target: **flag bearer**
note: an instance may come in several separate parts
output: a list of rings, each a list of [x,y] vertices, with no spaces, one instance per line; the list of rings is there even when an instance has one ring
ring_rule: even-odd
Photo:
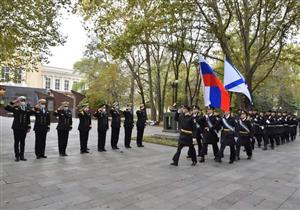
[[[235,134],[235,130],[236,122],[234,117],[232,116],[230,111],[226,111],[221,119],[220,123],[221,123],[222,130],[221,131],[221,145],[216,162],[221,162],[221,157],[222,159],[224,155],[223,155],[225,147],[228,146],[230,147],[230,159],[229,164],[232,164],[234,161],[236,157],[235,144],[235,138],[234,140]]]
[[[214,114],[214,108],[209,106],[207,108],[207,113],[203,118],[200,126],[203,128],[203,142],[202,149],[200,153],[200,158],[201,156],[200,162],[204,162],[205,160],[205,155],[207,155],[208,144],[211,144],[213,149],[213,151],[215,158],[215,160],[218,156],[219,149],[218,144],[219,139],[217,134],[219,127],[219,122],[217,118]]]

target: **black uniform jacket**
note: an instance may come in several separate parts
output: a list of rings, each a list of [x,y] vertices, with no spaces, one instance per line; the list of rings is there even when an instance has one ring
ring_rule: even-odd
[[[81,111],[78,113],[79,121],[78,130],[81,131],[89,131],[91,128],[91,116],[90,112]]]
[[[17,130],[27,130],[31,128],[30,121],[30,111],[27,107],[25,110],[23,110],[18,106],[13,106],[13,103],[11,103],[5,107],[5,111],[6,110],[13,113],[13,117],[14,117],[13,123],[11,128]]]
[[[202,135],[203,131],[201,125],[200,127],[201,123],[201,120],[203,116],[202,116],[199,114],[195,115],[193,115],[194,123],[195,124],[193,128],[193,138],[202,138]]]
[[[126,110],[122,112],[124,113],[123,114],[125,118],[124,123],[124,127],[133,128],[134,124],[133,113],[131,111],[127,110]]]
[[[121,127],[121,117],[119,111],[112,109],[111,108],[110,112],[112,119],[111,123],[111,127],[115,127],[117,128]]]
[[[94,118],[95,116],[98,120],[98,131],[104,131],[108,130],[109,127],[108,122],[108,114],[106,112],[98,111],[94,113]]]
[[[253,129],[254,135],[258,134],[261,135],[263,134],[264,126],[264,118],[262,116],[258,115],[256,115],[253,119],[252,123],[253,125]]]
[[[274,133],[276,123],[277,125],[275,118],[270,115],[268,116],[266,116],[264,120],[264,123],[266,131],[265,131],[267,135],[273,135]]]
[[[234,145],[235,143],[235,138],[234,140],[235,134],[236,119],[234,117],[230,116],[229,115],[227,119],[225,116],[221,118],[220,123],[222,128],[221,133],[221,144],[230,145]]]
[[[71,130],[72,128],[72,115],[71,110],[68,109],[67,111],[63,110],[59,110],[61,109],[54,111],[54,116],[58,116],[58,124],[56,129],[59,130]]]
[[[147,118],[147,115],[145,110],[137,110],[136,112],[137,116],[137,120],[136,125],[138,127],[145,127]]]
[[[30,115],[34,115],[35,117],[34,131],[47,132],[49,131],[50,127],[50,115],[48,110],[46,109],[42,109],[34,107],[30,112]]]
[[[201,121],[201,126],[203,130],[203,143],[212,144],[214,144],[218,142],[219,140],[217,133],[217,132],[219,129],[220,124],[216,116],[212,115],[206,115],[205,117],[204,115]],[[209,125],[208,120],[208,118],[211,124],[211,128]]]
[[[239,119],[238,122],[236,126],[236,132],[238,137],[237,144],[240,145],[245,145],[250,144],[250,139],[253,135],[253,129],[250,121],[246,119],[247,120],[240,120],[247,129],[245,129],[241,124]]]
[[[193,129],[195,125],[194,119],[192,115],[189,115],[179,114],[177,111],[175,115],[175,120],[179,121],[181,125],[180,135],[179,138],[179,142],[183,144],[188,145],[192,144],[193,142],[192,137],[193,139],[192,133],[193,135]]]

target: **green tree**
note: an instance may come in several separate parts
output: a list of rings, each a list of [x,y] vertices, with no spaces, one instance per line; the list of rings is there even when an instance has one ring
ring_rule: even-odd
[[[5,67],[9,67],[12,69],[17,69],[21,68],[27,70],[31,70],[36,69],[38,62],[46,60],[46,56],[50,54],[49,49],[50,46],[56,46],[64,43],[65,37],[62,36],[59,31],[60,23],[60,14],[61,8],[69,8],[70,4],[70,0],[1,0],[0,5],[0,68]]]
[[[270,74],[275,69],[285,45],[296,40],[292,38],[298,33],[300,18],[300,5],[298,0],[225,0],[221,2],[212,0],[195,0],[201,14],[205,19],[207,25],[207,29],[218,41],[219,45],[226,57],[235,63],[245,76],[250,92],[253,93]],[[254,81],[255,75],[261,73],[261,77]]]
[[[250,92],[254,94],[260,87],[265,85],[264,81],[271,76],[273,71],[281,65],[281,60],[292,60],[296,53],[294,49],[289,49],[287,43],[295,44],[293,37],[299,27],[299,3],[295,0],[282,0],[278,1],[270,0],[232,0],[216,1],[212,0],[184,1],[180,0],[168,1],[161,0],[155,1],[149,1],[123,0],[116,3],[112,0],[80,0],[78,9],[88,22],[87,26],[93,39],[88,49],[97,56],[102,53],[109,59],[116,60],[126,63],[134,78],[143,102],[149,101],[151,112],[151,118],[155,120],[158,111],[158,119],[161,120],[162,112],[170,103],[172,96],[175,101],[191,104],[200,102],[200,79],[198,69],[197,50],[206,58],[218,60],[217,67],[221,66],[220,74],[223,70],[223,59],[225,55],[235,64],[245,77],[250,88]],[[238,107],[242,106],[241,94],[233,94],[233,105],[236,101]],[[178,79],[178,84],[174,84]]]
[[[96,108],[103,103],[110,104],[114,102],[126,103],[129,102],[130,84],[130,79],[126,73],[122,71],[120,65],[113,63],[108,63],[100,62],[96,59],[83,59],[75,63],[74,66],[75,70],[79,72],[83,77],[84,79],[82,83],[86,86],[84,93],[86,97],[85,101],[89,103],[92,108]]]

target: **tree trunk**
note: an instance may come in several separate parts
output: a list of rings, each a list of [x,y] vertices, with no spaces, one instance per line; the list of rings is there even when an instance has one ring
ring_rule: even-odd
[[[162,121],[163,115],[162,103],[161,90],[161,84],[160,71],[160,67],[158,64],[157,68],[156,77],[156,94],[158,113],[158,121]]]
[[[162,94],[162,109],[164,112],[165,102],[166,90],[168,79],[168,77],[171,65],[171,60],[168,65],[166,73],[164,79]]]
[[[154,102],[153,89],[151,66],[151,63],[149,46],[147,43],[145,46],[146,54],[147,72],[148,76],[149,90],[149,98],[150,102],[151,116],[151,120],[156,121],[157,117],[156,110]]]
[[[134,79],[137,83],[138,89],[139,89],[138,93],[140,94],[142,100],[142,104],[146,104],[145,99],[145,97],[142,83],[141,82],[139,75],[136,73],[134,65],[131,63],[129,59],[126,59],[126,62],[131,72]],[[134,90],[134,81],[133,83],[133,92]],[[134,93],[133,94],[134,96]]]
[[[133,107],[134,103],[134,85],[135,85],[134,81],[134,77],[132,71],[131,73],[131,80],[130,95],[130,102],[132,105]]]

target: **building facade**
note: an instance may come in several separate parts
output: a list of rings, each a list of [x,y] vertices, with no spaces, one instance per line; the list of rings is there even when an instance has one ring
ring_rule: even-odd
[[[51,89],[56,91],[67,92],[71,92],[73,85],[77,85],[75,84],[81,81],[81,76],[77,73],[75,73],[73,69],[67,69],[54,67],[48,66],[43,66],[42,69],[41,73],[42,83],[43,88],[47,89]]]
[[[1,72],[1,80],[0,85],[18,86],[22,87],[39,88],[49,89],[61,92],[71,92],[73,85],[81,81],[81,76],[72,69],[68,69],[49,66],[44,65],[40,65],[37,71],[12,70],[8,68],[3,68]]]
[[[29,107],[33,107],[37,103],[38,99],[43,98],[47,100],[47,107],[50,112],[52,112],[60,106],[63,101],[68,101],[74,117],[77,116],[77,109],[80,102],[85,96],[77,92],[72,90],[73,85],[81,81],[80,75],[76,73],[73,69],[69,69],[46,66],[40,65],[37,71],[12,70],[8,68],[1,69],[1,75],[0,88],[1,92],[0,101],[0,116],[11,116],[4,110],[4,106],[8,104],[10,101],[14,100],[19,96],[26,96],[28,105]],[[52,120],[56,120],[53,117]]]

